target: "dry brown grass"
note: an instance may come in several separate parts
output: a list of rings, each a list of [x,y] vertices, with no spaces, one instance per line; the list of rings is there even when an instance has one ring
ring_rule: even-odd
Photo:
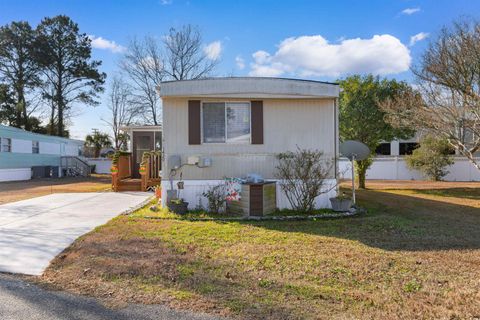
[[[37,179],[26,181],[4,182],[0,182],[0,204],[33,198],[53,193],[93,192],[110,190],[111,186],[111,177],[107,175],[94,174],[87,178],[80,177],[76,178],[46,179]]]
[[[466,186],[458,183],[454,188],[437,186],[434,190],[421,188],[402,190],[381,188],[359,192],[359,201],[370,213],[356,218],[314,221],[230,223],[171,220],[152,221],[141,217],[119,217],[80,239],[57,258],[38,281],[51,287],[102,298],[109,304],[120,305],[131,302],[147,303],[166,303],[173,307],[247,318],[293,319],[473,319],[480,316],[480,184]]]

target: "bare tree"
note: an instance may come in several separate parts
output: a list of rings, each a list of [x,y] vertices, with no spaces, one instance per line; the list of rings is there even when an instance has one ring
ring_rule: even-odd
[[[391,124],[396,126],[403,125],[412,126],[419,130],[426,130],[438,137],[443,137],[456,149],[458,153],[468,158],[475,167],[480,171],[480,165],[473,155],[480,150],[480,25],[478,21],[461,21],[453,24],[451,28],[443,28],[437,39],[431,44],[424,54],[418,67],[413,70],[418,80],[417,90],[410,90],[404,91],[399,95],[382,103],[381,107],[387,112],[387,118]]]
[[[213,59],[205,53],[201,35],[198,28],[187,25],[179,29],[171,28],[168,34],[160,41],[153,37],[148,36],[141,40],[134,38],[130,41],[127,52],[120,63],[120,67],[132,83],[134,100],[142,109],[141,113],[146,123],[157,125],[161,122],[161,103],[157,90],[163,80],[177,80],[196,79],[208,76],[218,63],[218,59]]]
[[[132,124],[139,112],[139,106],[132,102],[132,91],[130,86],[118,76],[115,76],[111,82],[108,97],[108,108],[111,114],[109,119],[101,119],[109,125],[112,131],[114,145],[115,149],[120,150],[125,147],[126,138],[119,128],[123,125],[127,126]]]
[[[169,78],[176,80],[195,79],[203,78],[207,76],[211,73],[218,63],[218,59],[211,59],[203,49],[202,36],[198,28],[190,25],[186,25],[179,29],[171,28],[168,35],[164,38],[165,54],[164,69]]]
[[[146,37],[142,40],[135,38],[130,41],[127,52],[120,64],[122,70],[128,77],[132,84],[134,101],[142,110],[141,114],[144,118],[145,123],[157,125],[161,122],[160,115],[160,98],[156,90],[165,75],[162,61],[160,45],[153,37]]]

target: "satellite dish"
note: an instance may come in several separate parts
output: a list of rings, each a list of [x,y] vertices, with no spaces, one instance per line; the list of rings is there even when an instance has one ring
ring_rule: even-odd
[[[370,151],[368,147],[364,144],[358,141],[350,140],[348,140],[340,144],[339,148],[342,155],[346,157],[350,160],[363,160],[367,159],[370,154]]]
[[[351,162],[352,187],[352,195],[353,203],[356,204],[355,185],[355,179],[354,160],[363,160],[367,159],[370,154],[370,150],[366,145],[358,141],[348,140],[340,144],[339,148],[342,155],[348,158]]]

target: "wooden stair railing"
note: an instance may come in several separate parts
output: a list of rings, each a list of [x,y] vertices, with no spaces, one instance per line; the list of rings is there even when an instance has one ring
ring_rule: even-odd
[[[113,171],[112,172],[112,187],[113,191],[117,192],[122,179],[130,178],[132,173],[131,166],[131,154],[123,153],[114,156],[114,160],[112,166]]]
[[[161,156],[160,152],[151,151],[153,152],[143,153],[142,163],[140,167],[141,181],[141,187],[142,191],[147,191],[149,188],[154,187],[160,184]]]

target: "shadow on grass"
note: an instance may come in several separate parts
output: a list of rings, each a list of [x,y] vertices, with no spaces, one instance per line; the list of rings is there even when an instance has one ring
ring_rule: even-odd
[[[420,194],[432,195],[446,197],[450,197],[468,199],[476,200],[480,201],[480,188],[450,188],[446,189],[424,189],[414,190],[415,193]]]
[[[480,223],[480,208],[415,197],[411,196],[373,190],[360,190],[357,195],[358,202],[360,206],[367,208],[368,213],[358,217],[312,221],[282,222],[241,222],[264,228],[286,232],[298,232],[316,235],[342,238],[352,240],[356,240],[370,246],[388,250],[425,251],[429,250],[474,249],[480,249],[480,232],[478,232]]]

